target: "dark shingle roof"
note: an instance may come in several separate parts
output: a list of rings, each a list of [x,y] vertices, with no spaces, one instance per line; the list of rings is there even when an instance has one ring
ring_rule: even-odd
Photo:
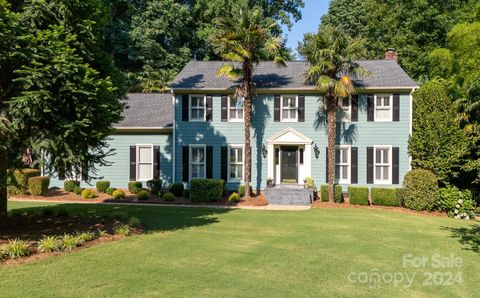
[[[114,125],[115,128],[173,128],[173,111],[172,94],[164,93],[130,93],[126,102],[126,107],[122,115],[124,119]]]
[[[254,74],[254,80],[257,88],[304,89],[313,89],[313,86],[306,86],[304,76],[308,69],[308,64],[303,61],[291,61],[287,62],[287,67],[277,67],[270,61],[265,61],[256,66]],[[200,89],[221,90],[233,88],[237,83],[224,77],[218,77],[216,74],[217,69],[224,63],[229,62],[215,61],[190,61],[177,76],[170,86],[173,89]],[[356,81],[357,85],[361,87],[377,88],[388,87],[413,87],[417,85],[405,72],[398,64],[391,60],[363,60],[357,62],[362,66],[369,70],[373,73],[374,77]]]

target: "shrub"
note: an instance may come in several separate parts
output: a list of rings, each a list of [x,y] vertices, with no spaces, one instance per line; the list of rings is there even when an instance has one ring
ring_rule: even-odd
[[[74,190],[76,187],[80,187],[80,181],[72,180],[68,180],[64,181],[64,190],[68,192],[74,192]]]
[[[190,190],[188,189],[187,188],[184,192],[184,198],[188,198],[189,200],[190,196]]]
[[[134,181],[130,181],[128,184],[128,191],[133,194],[135,194],[140,190],[141,190],[143,186],[142,187],[142,182]]]
[[[60,237],[61,249],[67,251],[72,250],[77,247],[80,243],[79,242],[80,238],[79,240],[75,235],[68,234],[64,234],[64,235]]]
[[[149,191],[145,189],[140,189],[142,190],[139,190],[136,194],[137,199],[140,200],[145,200],[149,199],[150,195]]]
[[[27,194],[28,188],[28,182],[29,178],[34,177],[40,176],[40,171],[36,169],[25,168],[27,169],[23,169],[15,170],[11,172],[7,180],[7,191],[9,195],[22,195]]]
[[[28,183],[28,191],[31,195],[38,196],[42,195],[43,196],[47,194],[50,182],[50,178],[49,177],[45,177],[41,176],[43,177],[33,177],[29,178]]]
[[[309,176],[310,177],[306,177],[304,181],[304,187],[311,190],[315,192],[317,192],[317,186],[315,184],[314,178]]]
[[[95,196],[95,191],[92,189],[84,189],[81,194],[82,198],[87,199],[93,199]]]
[[[390,206],[399,206],[402,204],[397,196],[397,192],[398,192],[396,188],[390,188],[372,187],[371,190],[371,195],[372,203],[373,205]]]
[[[438,185],[436,176],[428,170],[416,169],[408,172],[405,176],[403,184],[403,202],[404,206],[411,209],[420,211],[423,210],[432,210],[437,199],[438,193]]]
[[[435,208],[441,211],[447,212],[450,217],[472,219],[475,217],[475,205],[473,201],[471,192],[469,190],[461,191],[455,187],[448,187],[444,188],[440,188],[438,198]]]
[[[153,180],[148,180],[146,183],[148,189],[153,193],[157,193],[161,190],[163,181],[160,179],[151,179]]]
[[[75,187],[74,191],[73,192],[77,195],[81,195],[84,189],[80,187]]]
[[[170,192],[165,192],[167,193],[163,194],[163,200],[166,201],[174,201],[175,199],[175,195]]]
[[[31,252],[29,248],[28,242],[23,240],[17,239],[13,240],[9,240],[7,245],[3,247],[2,252],[3,257],[6,258],[15,259],[23,257],[30,255]]]
[[[338,203],[342,203],[344,201],[343,197],[342,188],[340,185],[334,185],[334,202]],[[328,202],[328,185],[323,184],[325,185],[321,185],[321,198],[322,202]]]
[[[101,180],[96,182],[96,187],[97,191],[102,193],[106,193],[107,190],[110,186],[110,181],[105,180]]]
[[[217,201],[221,199],[223,193],[225,181],[224,180],[218,179],[193,179],[190,183],[190,197],[191,201],[195,202],[204,201]]]
[[[43,252],[50,252],[59,251],[61,248],[61,241],[55,236],[45,236],[45,235],[39,240],[38,245],[38,251]]]
[[[140,226],[141,223],[139,218],[135,217],[131,217],[129,220],[128,225],[132,227],[136,227]]]
[[[246,192],[246,188],[245,185],[240,185],[238,189],[238,193],[239,197],[244,197]]]
[[[232,193],[228,199],[229,202],[238,202],[240,201],[240,197],[238,193],[234,192],[235,193]]]
[[[112,193],[112,197],[115,199],[123,199],[125,198],[125,194],[123,190],[118,189],[116,190]]]
[[[109,187],[108,189],[107,187],[106,194],[110,195],[114,194],[112,193],[117,189],[115,188]]]
[[[170,184],[168,191],[174,195],[176,197],[180,197],[182,196],[184,191],[184,187],[183,183],[174,183]]]
[[[349,186],[348,189],[349,196],[349,200],[350,204],[355,205],[369,205],[369,201],[368,198],[369,194],[369,190],[368,187],[358,186]]]
[[[95,239],[96,238],[96,234],[92,232],[84,232],[82,233],[76,233],[75,236],[77,240],[77,244],[80,245],[81,245],[89,241],[91,241]]]
[[[114,228],[114,232],[119,235],[124,236],[129,236],[131,232],[130,226],[125,224],[123,224]]]

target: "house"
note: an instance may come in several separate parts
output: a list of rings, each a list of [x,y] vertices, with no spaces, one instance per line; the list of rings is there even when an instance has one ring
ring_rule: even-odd
[[[172,94],[130,94],[128,103],[130,108],[125,111],[123,121],[115,125],[116,130],[109,143],[118,153],[111,157],[112,166],[101,169],[99,174],[111,181],[114,187],[125,187],[129,180],[145,181],[157,176],[168,182],[186,182],[195,178],[221,178],[227,181],[226,187],[234,191],[243,181],[245,160],[243,110],[242,99],[232,97],[236,82],[215,74],[224,61],[190,61],[170,85]],[[302,184],[306,177],[313,177],[317,185],[326,183],[326,134],[325,113],[322,109],[323,97],[313,86],[305,84],[304,76],[309,65],[302,61],[287,62],[287,67],[279,68],[269,61],[256,65],[254,78],[256,93],[253,101],[251,146],[252,154],[251,184],[254,189],[263,190],[270,181],[276,184]],[[374,77],[355,80],[355,84],[359,87],[357,96],[343,99],[343,109],[337,112],[336,182],[343,186],[354,185],[381,185],[394,186],[402,183],[404,174],[410,169],[410,158],[407,151],[408,140],[412,127],[412,93],[418,86],[396,62],[396,53],[387,52],[386,59],[357,61],[373,73]]]

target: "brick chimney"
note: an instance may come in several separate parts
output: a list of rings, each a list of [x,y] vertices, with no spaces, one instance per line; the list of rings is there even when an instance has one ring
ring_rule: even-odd
[[[387,60],[392,60],[398,63],[398,55],[395,49],[396,48],[388,48],[386,52],[385,53],[384,59]]]

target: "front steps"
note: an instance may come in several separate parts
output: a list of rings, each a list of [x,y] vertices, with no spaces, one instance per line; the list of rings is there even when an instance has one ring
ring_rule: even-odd
[[[310,206],[313,202],[313,191],[303,188],[303,186],[295,185],[278,185],[266,188],[265,192],[265,196],[267,200],[270,205],[279,205],[302,206]]]

